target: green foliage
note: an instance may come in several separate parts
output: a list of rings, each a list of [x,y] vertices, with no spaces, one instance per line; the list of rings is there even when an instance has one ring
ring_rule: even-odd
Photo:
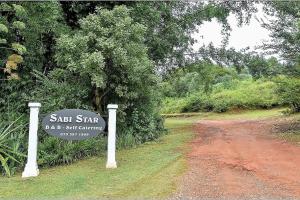
[[[0,51],[0,65],[5,66],[4,74],[0,73],[0,93],[4,95],[0,95],[0,112],[4,113],[0,118],[0,122],[12,121],[22,114],[28,114],[28,110],[27,103],[35,97],[39,97],[44,102],[42,111],[46,113],[53,110],[58,103],[63,105],[68,101],[68,107],[72,108],[73,104],[78,105],[75,100],[82,97],[76,96],[72,99],[67,97],[71,95],[67,91],[80,95],[84,94],[81,89],[78,91],[66,89],[70,85],[61,84],[58,82],[41,80],[43,78],[36,78],[36,75],[31,73],[32,70],[37,70],[46,74],[51,69],[55,67],[53,55],[53,51],[55,43],[54,38],[64,31],[65,26],[59,4],[58,2],[53,1],[49,2],[38,3],[34,2],[19,2],[15,4],[9,3],[1,3],[0,9],[1,14],[0,23],[5,24],[8,28],[9,34],[1,35],[7,42],[4,49]],[[20,139],[17,138],[18,134],[14,135],[16,138],[12,140],[18,142],[23,153],[27,151],[27,137],[21,137],[23,132],[19,131]],[[23,159],[20,163],[9,161],[11,173],[24,167]],[[48,96],[40,96],[38,90],[42,88],[55,93],[51,99],[51,94],[47,93]],[[40,139],[50,137],[43,132],[39,133]],[[44,87],[42,83],[49,84],[50,88]],[[4,82],[3,79],[16,79]],[[24,128],[24,132],[28,132],[28,128]],[[65,96],[58,96],[61,90],[61,95],[65,94]],[[43,146],[40,142],[39,146]],[[11,71],[11,74],[6,73]],[[49,77],[50,81],[53,78]],[[22,56],[17,54],[23,54]],[[21,124],[22,122],[16,122]]]
[[[24,30],[26,27],[24,22],[18,21],[14,21],[12,25],[15,29],[22,30]]]
[[[5,39],[1,39],[0,37],[0,44],[6,44],[7,42],[7,40]]]
[[[8,33],[8,29],[6,25],[2,24],[0,24],[0,32]]]
[[[25,46],[18,43],[12,43],[12,47],[18,54],[23,55],[25,52],[26,54],[26,47]]]
[[[216,110],[218,105],[213,105],[213,103],[211,101],[210,97],[205,94],[201,94],[200,93],[192,95],[185,101],[185,105],[181,108],[181,112],[191,112],[204,111],[208,112],[209,111]]]
[[[199,92],[181,99],[175,98],[169,98],[165,100],[163,108],[161,112],[164,113],[188,112],[207,111],[224,112],[233,109],[252,109],[263,108],[265,109],[274,107],[282,104],[275,93],[276,84],[274,82],[263,80],[259,80],[255,81],[251,80],[247,80],[241,81],[237,80],[233,80],[230,84],[226,83],[227,84],[222,83],[218,84],[213,87],[212,93],[208,95],[204,93]]]
[[[12,6],[15,12],[16,17],[21,18],[23,18],[27,16],[27,12],[26,11],[22,5],[14,4],[12,4]]]
[[[68,25],[75,29],[79,27],[79,21],[89,14],[94,13],[97,7],[103,7],[111,10],[117,6],[123,5],[130,9],[130,17],[140,24],[144,25],[147,29],[145,32],[145,44],[148,48],[148,55],[161,70],[166,71],[174,65],[174,63],[181,65],[185,58],[184,54],[191,51],[190,44],[196,43],[194,38],[193,38],[191,33],[197,31],[197,27],[206,21],[216,18],[223,26],[224,39],[223,43],[226,44],[229,34],[230,28],[227,22],[227,18],[231,12],[237,16],[240,24],[248,21],[254,9],[254,2],[241,3],[234,1],[230,2],[226,1],[217,3],[212,1],[207,3],[202,1],[198,1],[193,3],[182,1],[163,1],[159,2],[147,1],[142,2],[136,1],[103,1],[99,2],[95,1],[93,2],[61,2]]]
[[[134,135],[134,133],[132,129],[128,131],[127,134],[118,135],[117,138],[116,143],[117,141],[117,149],[124,149],[136,147],[138,143]]]
[[[292,112],[300,112],[300,79],[295,77],[280,77],[276,79],[277,85],[277,89],[276,91],[279,96],[282,103],[288,105],[290,108]]]
[[[147,49],[144,43],[144,35],[146,28],[132,19],[127,8],[122,5],[111,10],[97,8],[95,13],[88,16],[80,20],[80,30],[74,34],[63,35],[58,41],[57,53],[56,58],[60,67],[52,71],[50,75],[56,74],[55,78],[58,80],[64,80],[66,84],[85,83],[83,90],[89,94],[89,105],[93,105],[94,109],[101,114],[105,114],[107,104],[113,102],[119,104],[118,115],[119,118],[118,129],[121,134],[135,134],[136,142],[143,142],[156,138],[160,135],[162,123],[157,123],[160,117],[156,114],[156,100],[153,96],[157,81],[153,66],[147,55]],[[128,126],[132,129],[134,133],[130,132]]]
[[[22,141],[24,138],[24,125],[21,123],[20,125],[16,125],[20,120],[18,119],[8,124],[2,123],[0,125],[0,161],[1,165],[0,168],[0,172],[8,176],[12,176],[20,164],[24,159],[25,155],[23,152]]]
[[[198,91],[202,91],[205,93],[211,92],[213,84],[222,81],[221,79],[227,75],[231,78],[238,76],[234,70],[223,68],[219,66],[206,62],[199,62],[189,65],[182,69],[180,68],[173,71],[166,79],[166,80],[161,83],[161,90],[163,95],[169,97],[183,97],[194,93]]]
[[[97,136],[96,138],[80,141],[67,141],[54,137],[45,137],[41,142],[39,146],[39,151],[38,153],[39,157],[38,164],[42,166],[52,166],[62,164],[70,164],[82,158],[97,155],[104,154],[107,144],[107,138],[102,136]]]
[[[78,82],[75,76],[71,79],[71,76],[69,81],[65,81],[63,77],[63,72],[59,70],[54,71],[48,76],[46,76],[41,73],[37,71],[34,71],[34,74],[37,79],[37,88],[28,95],[24,96],[27,101],[36,101],[41,102],[42,106],[41,111],[44,113],[52,112],[52,111],[60,109],[67,108],[72,109],[70,108],[92,109],[88,101],[89,94],[89,90],[87,89],[87,85],[83,82]]]
[[[242,81],[241,82],[237,81],[234,82],[235,87],[228,89],[223,90],[222,86],[220,87],[217,86],[216,91],[219,90],[219,92],[211,94],[211,99],[214,104],[214,111],[219,112],[223,112],[235,108],[249,109],[260,108],[271,108],[280,104],[275,93],[275,89],[276,85],[274,82],[262,80],[253,81]]]
[[[22,43],[22,36],[21,31],[25,29],[25,23],[22,21],[26,15],[25,9],[21,5],[11,4],[4,3],[0,10],[0,16],[1,14],[0,23],[0,31],[1,41],[0,64],[1,73],[0,74],[0,80],[14,80],[19,79],[18,71],[18,67],[17,63],[7,59],[11,55],[16,53],[22,56],[26,51],[26,47],[20,43]],[[1,82],[0,83],[2,86]]]
[[[7,3],[3,3],[3,1],[0,5],[0,11],[6,11],[7,12],[12,10],[12,7]]]
[[[216,63],[220,66],[225,66],[234,68],[238,74],[243,73],[246,71],[254,78],[257,79],[264,77],[264,78],[268,78],[276,76],[283,73],[285,68],[289,67],[279,62],[275,57],[267,58],[263,55],[255,52],[248,52],[246,48],[237,52],[234,48],[226,49],[225,47],[219,48],[214,47],[211,43],[207,46],[204,46],[199,49],[199,56],[205,60],[211,62]]]
[[[271,41],[264,43],[262,46],[265,50],[278,53],[288,62],[292,64],[292,65],[297,64],[299,65],[299,61],[300,55],[299,51],[300,41],[300,26],[299,22],[300,12],[299,14],[300,6],[300,1],[269,1],[264,3],[264,9],[266,13],[272,16],[272,19],[267,23],[263,23],[264,27],[270,31]]]

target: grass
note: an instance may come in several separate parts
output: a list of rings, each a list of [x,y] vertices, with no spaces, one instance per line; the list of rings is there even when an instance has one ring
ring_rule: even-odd
[[[286,118],[286,122],[282,125],[278,134],[279,137],[284,140],[290,142],[295,143],[298,145],[300,145],[300,131],[299,127],[300,119],[300,114],[298,113],[299,114],[294,114]],[[295,124],[298,124],[298,126],[295,126]]]
[[[132,197],[155,198],[163,198],[175,191],[178,176],[184,172],[185,168],[185,161],[183,157],[186,142],[192,138],[193,134],[188,121],[183,122],[179,119],[176,120],[181,124],[173,128],[171,123],[166,120],[166,126],[171,128],[169,134],[163,137],[158,141],[144,144],[134,149],[117,151],[117,155],[118,169],[105,169],[105,158],[96,157],[80,161],[74,164],[67,166],[60,166],[47,169],[40,169],[39,177],[23,180],[20,173],[11,178],[0,177],[0,199],[38,199],[61,198],[74,199],[79,198],[128,198]]]
[[[199,119],[204,119],[209,120],[211,119],[218,120],[245,119],[260,119],[274,117],[278,117],[284,115],[281,113],[287,109],[283,108],[273,108],[275,109],[265,110],[236,110],[230,111],[223,113],[207,112],[187,113],[186,113],[164,114],[165,118],[171,118],[168,122],[168,123],[172,123],[172,118],[175,118],[175,122],[176,124],[181,123],[187,123],[186,121],[192,123]],[[181,121],[179,122],[178,123],[176,119],[178,117],[182,117]]]
[[[296,143],[299,145],[300,145],[300,131],[296,131],[294,132],[290,132],[280,133],[279,136],[286,141]]]

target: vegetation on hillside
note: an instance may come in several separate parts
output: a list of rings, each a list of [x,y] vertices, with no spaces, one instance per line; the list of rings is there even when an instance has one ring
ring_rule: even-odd
[[[246,80],[232,80],[213,85],[212,91],[208,94],[202,91],[196,92],[185,97],[169,97],[164,100],[161,112],[165,114],[169,113],[192,112],[196,112],[200,111],[204,112],[208,112],[212,111],[217,112],[225,112],[229,110],[238,109],[258,109],[265,108],[263,109],[272,108],[277,106],[284,105],[280,101],[278,97],[275,93],[276,88],[276,84],[274,82],[270,81],[259,80],[255,81],[251,79]]]

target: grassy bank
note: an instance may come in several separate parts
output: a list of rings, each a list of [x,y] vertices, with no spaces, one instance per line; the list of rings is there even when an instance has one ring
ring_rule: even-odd
[[[162,107],[161,112],[165,114],[176,113],[195,112],[204,111],[225,112],[229,110],[236,109],[269,109],[281,105],[280,101],[275,91],[276,85],[274,82],[261,80],[254,81],[252,80],[245,80],[241,81],[237,80],[232,80],[234,81],[224,83],[216,84],[212,89],[211,93],[207,94],[202,92],[195,92],[188,95],[184,97],[168,97],[164,99]]]
[[[234,119],[260,119],[274,117],[278,117],[283,116],[283,111],[287,110],[284,108],[272,108],[274,109],[266,110],[234,110],[223,113],[205,112],[201,112],[183,113],[163,114],[165,118],[169,119],[168,123],[170,123],[171,119],[168,118],[175,118],[175,122],[177,123],[177,120],[180,116],[182,122],[184,123],[185,119],[189,121],[194,122],[198,119],[204,119],[208,120],[213,119],[217,120],[222,119],[224,120],[229,119],[227,120]]]
[[[276,127],[276,131],[279,137],[285,141],[294,143],[298,145],[300,145],[300,114],[298,113],[299,114],[294,114],[286,118],[281,120]]]
[[[169,134],[163,137],[159,141],[144,144],[135,149],[125,150],[120,150],[117,154],[118,169],[105,169],[105,158],[99,158],[95,157],[90,159],[80,161],[72,165],[55,167],[48,169],[41,169],[38,177],[25,180],[21,180],[21,173],[11,178],[0,177],[0,199],[21,199],[62,198],[62,197],[71,199],[78,198],[121,197],[144,197],[154,198],[165,197],[174,191],[176,187],[176,178],[185,170],[185,162],[183,157],[184,147],[186,143],[193,135],[190,127],[191,121],[187,120],[182,122],[180,119],[172,119],[172,121],[167,120],[166,125],[170,130]]]

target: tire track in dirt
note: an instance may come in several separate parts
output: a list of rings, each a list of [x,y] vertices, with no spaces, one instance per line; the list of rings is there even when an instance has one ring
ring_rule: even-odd
[[[197,137],[190,143],[191,151],[187,154],[188,162],[188,171],[183,177],[176,198],[190,198],[205,199],[209,198],[216,199],[250,199],[254,198],[271,199],[300,199],[300,147],[283,141],[276,138],[270,134],[273,122],[265,120],[260,121],[256,120],[202,120],[196,124],[195,129],[197,133]]]

